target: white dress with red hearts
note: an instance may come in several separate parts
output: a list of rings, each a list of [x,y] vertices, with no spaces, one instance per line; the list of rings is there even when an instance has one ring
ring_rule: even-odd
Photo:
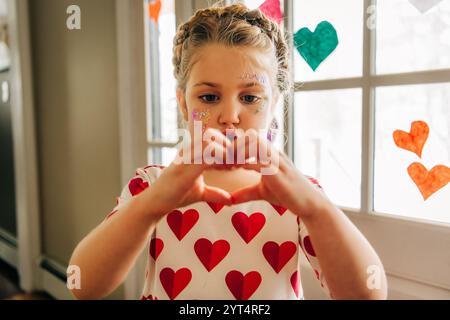
[[[148,258],[143,291],[140,300],[162,299],[236,300],[294,300],[303,299],[303,292],[300,275],[299,254],[303,252],[311,265],[325,292],[329,293],[304,223],[291,212],[282,207],[260,200],[226,207],[215,203],[200,202],[174,210],[159,221],[150,237],[147,248]],[[152,185],[165,167],[159,166],[148,166],[137,170],[135,175],[123,189],[115,207],[106,219],[115,213],[133,197]],[[309,178],[313,183],[320,188],[316,180]]]

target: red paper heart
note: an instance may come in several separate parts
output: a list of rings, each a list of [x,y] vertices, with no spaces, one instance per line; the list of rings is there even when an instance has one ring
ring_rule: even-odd
[[[192,228],[197,222],[199,218],[199,214],[197,210],[193,209],[189,209],[182,213],[178,210],[173,211],[167,215],[167,222],[169,226],[177,238],[181,241],[184,237]]]
[[[248,300],[252,296],[259,286],[262,280],[261,275],[256,271],[249,272],[244,276],[240,271],[234,270],[229,272],[226,276],[226,283],[230,291],[237,300]]]
[[[170,268],[163,268],[160,273],[160,280],[163,287],[167,294],[171,300],[175,299],[186,287],[190,282],[192,278],[192,272],[187,268],[182,268],[174,272],[174,270]]]
[[[217,214],[224,206],[223,204],[215,203],[211,202],[207,202],[207,203],[212,210]]]
[[[153,238],[150,243],[149,250],[150,255],[152,256],[155,261],[157,261],[156,260],[162,251],[164,247],[164,243],[161,239],[157,238]]]
[[[286,211],[287,211],[287,209],[283,207],[273,204],[271,204],[281,217]]]
[[[401,130],[394,131],[393,135],[395,143],[398,147],[412,152],[417,154],[420,159],[422,152],[423,148],[427,140],[429,133],[429,128],[426,122],[420,121],[416,121],[411,124],[411,128],[409,133]]]
[[[450,181],[450,168],[443,165],[438,165],[434,167],[429,171],[425,168],[422,164],[415,162],[408,167],[408,173],[411,178],[419,189],[425,201],[433,194],[439,190],[447,185]]]
[[[232,223],[234,227],[238,233],[247,244],[258,234],[263,227],[265,223],[265,217],[262,213],[256,212],[249,216],[242,212],[236,212],[232,217]]]
[[[281,7],[280,0],[266,0],[259,8],[266,16],[273,20],[279,25],[283,19],[283,15],[281,11]]]
[[[272,267],[276,273],[279,273],[282,269],[287,263],[294,255],[296,251],[296,244],[291,241],[287,241],[279,245],[275,242],[271,241],[267,241],[264,245],[262,249],[264,256],[268,262]]]
[[[297,298],[299,297],[299,275],[298,271],[295,271],[292,275],[290,279],[291,285]]]
[[[208,271],[209,273],[216,266],[225,258],[229,251],[230,247],[229,243],[225,240],[217,240],[212,244],[209,240],[205,238],[200,238],[202,239],[197,240],[194,246],[194,249],[198,258]]]
[[[144,182],[142,178],[138,177],[137,178],[133,178],[129,183],[128,186],[129,190],[132,195],[133,196],[137,195],[143,191],[149,186],[148,182]]]

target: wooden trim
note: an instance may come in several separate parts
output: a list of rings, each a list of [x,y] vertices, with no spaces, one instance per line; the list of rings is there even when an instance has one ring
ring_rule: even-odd
[[[38,177],[35,126],[34,122],[33,83],[29,29],[28,0],[9,0],[8,4],[10,11],[11,53],[12,57],[11,79],[11,100],[15,170],[18,247],[18,257],[19,261],[18,270],[20,278],[20,286],[25,292],[40,288],[37,262],[41,252],[41,246],[39,206]]]
[[[145,2],[141,0],[134,0],[130,1],[116,0],[117,37],[119,88],[118,92],[119,98],[119,119],[121,170],[121,184],[125,185],[136,169],[147,163],[147,121],[146,106],[148,100],[146,83],[146,58],[145,23],[148,11],[144,10]],[[142,287],[141,273],[144,272],[141,264],[137,263],[129,273],[124,283],[125,299],[137,299]]]

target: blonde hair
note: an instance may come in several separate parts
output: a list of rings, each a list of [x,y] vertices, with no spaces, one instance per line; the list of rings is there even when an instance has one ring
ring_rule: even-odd
[[[274,52],[276,59],[277,69],[275,82],[280,94],[284,94],[291,86],[288,43],[282,30],[276,23],[272,21],[258,9],[250,10],[244,5],[239,3],[234,5],[213,7],[199,10],[186,22],[180,25],[174,38],[173,56],[174,76],[177,81],[178,88],[185,90],[187,82],[193,62],[193,57],[196,51],[203,46],[212,43],[223,44],[227,46],[231,46],[258,48]]]

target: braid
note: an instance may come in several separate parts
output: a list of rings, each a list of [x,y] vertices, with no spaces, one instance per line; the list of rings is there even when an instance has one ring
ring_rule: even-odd
[[[199,10],[186,22],[179,26],[173,42],[173,55],[174,75],[178,82],[179,87],[184,88],[189,69],[189,65],[192,55],[190,48],[199,47],[209,42],[220,42],[230,45],[268,46],[267,45],[269,39],[269,45],[273,45],[277,60],[278,70],[276,80],[279,90],[283,93],[291,87],[289,68],[289,52],[286,38],[282,31],[275,22],[270,19],[258,9],[254,10],[250,10],[244,5],[239,3],[230,6],[214,7]],[[248,26],[254,26],[256,29],[249,29]]]

